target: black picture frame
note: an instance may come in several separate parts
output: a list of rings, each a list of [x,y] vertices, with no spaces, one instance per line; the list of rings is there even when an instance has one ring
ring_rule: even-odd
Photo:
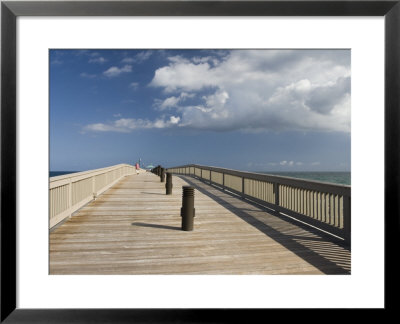
[[[400,87],[400,0],[390,1],[273,1],[268,1],[85,1],[1,1],[1,8],[1,314],[0,321],[7,323],[111,323],[146,322],[167,323],[234,322],[243,316],[257,318],[264,310],[216,309],[210,310],[196,309],[22,309],[16,308],[17,293],[16,288],[16,194],[17,190],[16,177],[16,136],[17,132],[16,119],[16,43],[17,39],[16,20],[17,16],[384,16],[385,22],[385,212],[385,309],[389,310],[395,307],[398,278],[395,267],[388,266],[392,259],[398,257],[398,242],[400,223],[399,167]]]

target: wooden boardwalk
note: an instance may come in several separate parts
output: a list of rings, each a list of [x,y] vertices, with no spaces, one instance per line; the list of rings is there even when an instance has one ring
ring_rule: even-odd
[[[165,183],[161,183],[158,177],[150,172],[137,175],[127,176],[50,233],[50,274],[264,274],[350,274],[350,251],[329,236],[320,234],[313,229],[283,216],[278,216],[270,213],[265,209],[190,177],[180,176],[173,176],[173,195],[165,196]],[[194,231],[190,232],[180,231],[181,221],[180,212],[182,191],[181,186],[190,184],[196,187],[195,196],[196,216],[194,222]]]

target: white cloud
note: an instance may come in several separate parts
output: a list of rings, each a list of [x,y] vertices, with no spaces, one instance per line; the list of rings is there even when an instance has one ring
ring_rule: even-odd
[[[177,63],[184,64],[190,63],[190,60],[187,59],[180,55],[175,55],[177,56],[171,56],[167,58],[168,60],[169,61],[173,63]]]
[[[170,96],[166,99],[158,102],[159,106],[174,108],[181,113],[181,126],[201,129],[228,130],[240,129],[248,131],[267,130],[280,131],[291,130],[310,131],[333,131],[350,132],[350,51],[342,50],[234,50],[214,60],[212,56],[188,58],[180,56],[169,57],[169,64],[156,70],[150,85],[162,88],[165,93],[179,93],[186,92],[196,94],[202,92],[202,102],[196,105],[183,105],[176,95]]]
[[[102,57],[96,57],[89,59],[89,63],[95,63],[102,64],[108,61],[106,60],[108,59],[106,59]]]
[[[170,122],[172,124],[178,124],[180,120],[180,117],[179,116],[175,117],[177,116],[171,116],[170,119],[169,123]]]
[[[148,59],[149,59],[153,52],[151,51],[145,51],[138,53],[135,57],[136,61],[138,62],[142,62]]]
[[[83,129],[83,133],[87,132],[85,131],[99,132],[116,131],[114,127],[112,125],[108,125],[101,123],[94,123],[96,124],[91,124],[84,127]]]
[[[208,56],[204,57],[194,57],[192,58],[192,62],[197,63],[202,63],[209,62],[213,64],[213,65],[217,65],[219,64],[219,60],[216,58],[211,56]]]
[[[87,125],[82,128],[82,133],[93,132],[112,132],[129,133],[133,131],[138,129],[167,128],[175,126],[179,124],[180,118],[179,116],[170,116],[169,119],[161,118],[151,121],[146,119],[123,118],[107,123],[96,123]]]
[[[179,96],[175,96],[169,97],[163,100],[157,99],[155,99],[154,104],[155,107],[160,110],[164,110],[168,108],[178,108],[178,103],[183,102],[189,98],[193,98],[196,94],[191,94],[184,92],[182,92]]]
[[[120,62],[125,63],[141,63],[149,59],[153,52],[149,50],[147,51],[140,52],[133,57],[126,57]]]
[[[165,100],[160,103],[160,108],[163,109],[170,107],[175,107],[179,101],[180,100],[179,97],[173,97],[175,96],[167,98]]]
[[[115,77],[123,73],[127,73],[132,71],[132,66],[130,65],[126,65],[121,68],[119,68],[115,66],[111,67],[107,70],[103,72],[104,75],[108,77]]]
[[[261,168],[275,167],[277,166],[286,167],[303,166],[304,164],[303,162],[297,161],[292,161],[282,160],[284,161],[276,162],[248,162],[247,165],[249,167],[262,169]]]
[[[208,63],[195,64],[187,62],[184,60],[175,57],[173,63],[168,66],[160,68],[155,71],[155,75],[150,85],[157,87],[163,87],[166,93],[182,90],[185,91],[197,91],[209,84],[211,80],[208,80],[210,72],[209,73],[210,67]],[[218,84],[215,83],[214,86]]]

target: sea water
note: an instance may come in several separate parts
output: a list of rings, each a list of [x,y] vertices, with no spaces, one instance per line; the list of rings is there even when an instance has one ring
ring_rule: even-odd
[[[347,185],[351,185],[351,172],[256,172],[258,173],[262,173],[282,176],[302,179],[323,182],[338,184]]]
[[[80,171],[50,171],[49,173],[49,177],[53,177],[62,175],[78,172]]]

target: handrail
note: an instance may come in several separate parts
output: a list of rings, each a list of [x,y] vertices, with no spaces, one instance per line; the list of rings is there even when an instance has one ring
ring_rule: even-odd
[[[89,202],[94,199],[118,181],[124,176],[136,173],[135,167],[127,164],[120,164],[114,166],[98,169],[52,177],[49,178],[49,227],[50,229],[65,219],[72,216],[73,213]]]
[[[287,215],[339,237],[350,243],[351,239],[351,186],[326,183],[317,181],[298,179],[287,177],[241,171],[215,167],[191,164],[176,167],[168,168],[167,172],[192,176],[213,185],[217,186],[263,205],[276,211]]]

